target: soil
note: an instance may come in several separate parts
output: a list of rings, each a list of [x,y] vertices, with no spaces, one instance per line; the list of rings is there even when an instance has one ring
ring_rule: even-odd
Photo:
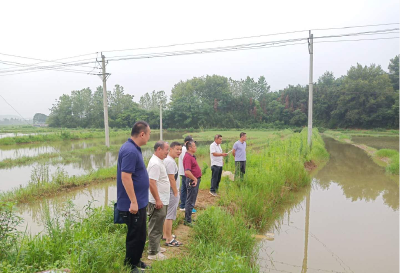
[[[162,253],[168,257],[166,258],[181,257],[188,253],[188,249],[187,245],[193,235],[192,232],[192,228],[184,225],[182,219],[181,222],[173,232],[174,235],[176,235],[176,240],[177,240],[184,245],[177,247],[169,247],[164,245],[166,241],[161,241],[161,246],[166,248],[166,252]],[[204,190],[199,190],[195,208],[198,212],[205,209],[209,206],[215,205],[219,198],[218,196],[216,197],[210,195],[208,189]],[[147,248],[144,251],[142,260],[147,264],[151,264],[153,261],[147,259]],[[177,215],[177,220],[184,218],[184,211],[178,210]],[[196,220],[197,216],[197,213],[192,215],[192,219]]]
[[[311,172],[312,171],[318,167],[315,163],[315,162],[311,160],[312,161],[306,162],[304,164],[304,168],[309,172]]]

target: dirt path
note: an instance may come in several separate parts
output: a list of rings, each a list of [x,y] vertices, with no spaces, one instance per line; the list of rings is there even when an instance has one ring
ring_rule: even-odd
[[[162,247],[166,248],[166,252],[162,254],[164,254],[169,258],[177,257],[181,257],[187,253],[188,253],[188,242],[190,241],[192,228],[183,225],[184,211],[178,210],[177,215],[177,220],[179,221],[179,225],[177,227],[172,233],[177,236],[176,238],[179,242],[183,243],[183,246],[177,247],[169,247],[164,245],[166,241],[162,241],[161,244]],[[205,210],[208,206],[215,205],[219,197],[214,197],[210,195],[208,189],[199,190],[199,191],[195,207],[197,211]],[[143,255],[142,259],[145,263],[150,264],[153,262],[147,259],[147,249],[145,249]],[[197,219],[197,214],[193,214],[193,219]]]

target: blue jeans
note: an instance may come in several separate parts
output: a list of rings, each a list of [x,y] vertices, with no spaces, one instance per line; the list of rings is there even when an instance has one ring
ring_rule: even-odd
[[[182,209],[186,208],[185,207],[187,196],[186,176],[182,175],[181,176],[181,181],[180,196],[180,200],[181,202],[179,207]]]

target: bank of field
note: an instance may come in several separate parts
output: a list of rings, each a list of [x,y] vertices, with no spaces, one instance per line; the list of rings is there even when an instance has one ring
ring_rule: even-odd
[[[219,205],[209,207],[198,212],[197,220],[190,232],[190,239],[180,250],[181,254],[167,260],[153,263],[153,272],[259,272],[255,262],[256,243],[253,235],[264,231],[276,216],[277,208],[290,197],[291,193],[309,184],[311,179],[303,165],[312,160],[317,164],[329,158],[324,146],[324,144],[316,129],[313,134],[313,146],[312,151],[307,147],[307,132],[295,133],[289,130],[277,132],[248,132],[248,151],[246,175],[243,181],[235,182],[225,178],[221,181]],[[47,217],[46,224],[47,232],[36,236],[18,234],[12,230],[4,233],[0,251],[0,268],[2,272],[37,272],[43,270],[58,268],[67,268],[74,272],[130,272],[123,266],[126,226],[114,225],[112,207],[91,209],[89,205],[86,217],[81,217],[71,208],[64,212],[65,220]],[[209,188],[210,172],[207,159],[208,153],[206,145],[199,146],[199,155],[202,160],[201,166],[206,173],[202,179],[201,188]],[[217,132],[222,134],[225,141],[229,142],[224,149],[231,149],[233,142],[238,139],[238,132]],[[212,142],[215,132],[206,132],[193,135],[196,139]],[[3,204],[2,217],[6,216],[12,228],[12,214],[6,214],[10,209]],[[226,161],[225,170],[234,171],[234,160],[230,156]]]
[[[358,130],[360,131],[350,130],[343,131],[335,130],[328,130],[323,133],[325,136],[333,138],[338,141],[345,143],[351,144],[359,148],[364,150],[377,164],[386,168],[386,172],[391,175],[399,175],[399,152],[393,149],[376,149],[367,145],[360,143],[356,143],[351,139],[356,136],[367,137],[373,137],[378,139],[381,137],[399,137],[399,130]]]
[[[17,131],[9,132],[7,134],[14,133],[14,135],[0,138],[0,145],[13,145],[17,144],[40,143],[44,143],[61,141],[72,140],[92,139],[97,138],[105,138],[104,130],[100,129],[45,129],[41,130],[37,129],[39,130],[24,131],[20,133]],[[129,135],[131,130],[127,129],[111,129],[109,133],[110,137]]]

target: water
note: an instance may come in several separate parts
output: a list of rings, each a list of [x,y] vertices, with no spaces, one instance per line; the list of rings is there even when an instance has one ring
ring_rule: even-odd
[[[7,158],[17,158],[21,156],[36,156],[43,153],[59,153],[79,149],[83,149],[104,144],[104,139],[95,139],[93,140],[67,141],[48,144],[41,144],[14,145],[13,147],[3,146],[0,147],[0,160]],[[99,154],[78,155],[79,161],[77,162],[65,164],[52,164],[50,159],[47,163],[49,167],[49,175],[50,177],[59,170],[63,170],[70,176],[75,175],[79,176],[101,168],[110,167],[117,164],[118,151]],[[8,191],[18,187],[25,186],[30,182],[32,172],[42,164],[35,163],[25,166],[17,166],[9,168],[0,168],[0,191]],[[114,137],[110,139],[110,145],[122,145],[128,139],[129,135],[125,136]],[[182,139],[182,132],[178,133],[164,133],[164,139]],[[143,149],[143,157],[148,158],[152,155],[153,151],[150,147]],[[150,140],[158,140],[160,136],[159,133],[153,133]]]
[[[399,151],[399,137],[354,137],[353,135],[352,140],[353,142],[366,145],[377,149],[393,149]]]
[[[331,156],[329,162],[314,176],[311,188],[303,190],[295,195],[295,200],[283,208],[282,216],[268,232],[276,233],[274,241],[262,241],[258,262],[261,268],[261,272],[359,272],[363,273],[374,272],[399,272],[399,188],[395,180],[389,178],[385,173],[384,169],[375,164],[361,149],[348,144],[342,144],[331,139],[326,139],[326,147]]]
[[[46,143],[25,144],[13,145],[6,145],[0,146],[0,161],[7,159],[16,159],[24,156],[28,156],[32,157],[47,153],[60,153],[80,149],[90,148],[91,147],[104,145],[104,138],[97,138],[99,139],[81,140],[73,140],[56,142]],[[122,136],[112,137],[110,140],[110,145],[121,145],[130,137],[128,132],[126,136]],[[165,140],[182,139],[183,132],[177,132],[169,133],[167,132],[162,135]],[[161,134],[157,133],[152,133],[149,141],[154,141],[159,140]],[[9,133],[13,136],[15,134]]]

